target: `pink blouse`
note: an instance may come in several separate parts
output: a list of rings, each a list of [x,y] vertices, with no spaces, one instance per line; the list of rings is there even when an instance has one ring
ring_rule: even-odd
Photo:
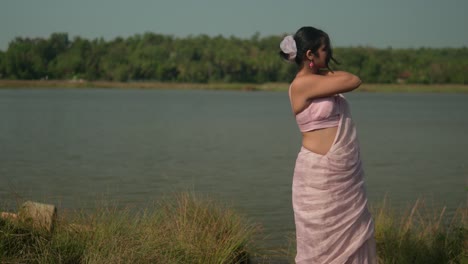
[[[301,132],[305,132],[319,129],[338,126],[340,115],[339,105],[340,95],[335,95],[329,97],[319,98],[311,100],[309,105],[303,110],[294,117],[296,117],[296,121]],[[289,91],[289,97],[290,95],[290,89]]]

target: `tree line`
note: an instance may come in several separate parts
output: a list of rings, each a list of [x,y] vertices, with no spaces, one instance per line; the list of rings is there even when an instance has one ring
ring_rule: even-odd
[[[49,38],[26,38],[18,37],[10,42],[6,51],[0,51],[0,79],[23,79],[27,80],[50,79],[75,79],[121,81],[162,81],[203,83],[208,82],[244,82],[248,83],[287,82],[292,79],[296,71],[295,65],[283,61],[278,55],[281,36],[272,36],[260,37],[259,33],[245,39],[233,37],[199,35],[182,38],[149,32],[144,34],[138,34],[125,38],[120,37],[107,41],[102,38],[90,40],[79,37],[70,38],[67,33],[52,33]],[[340,65],[332,65],[332,69],[348,71],[358,75],[366,83],[396,83],[401,82],[431,84],[449,83],[468,84],[468,47],[456,48],[379,49],[370,47],[338,47],[333,49],[335,58],[339,61]]]

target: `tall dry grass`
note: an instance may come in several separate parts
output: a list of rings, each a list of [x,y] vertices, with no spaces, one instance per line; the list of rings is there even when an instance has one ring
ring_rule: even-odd
[[[233,211],[208,198],[202,198],[189,193],[183,193],[157,203],[153,208],[140,213],[129,208],[119,209],[114,206],[101,207],[93,213],[69,213],[61,216],[52,234],[34,230],[19,223],[12,223],[3,219],[0,223],[0,263],[97,263],[102,264],[113,263],[246,263],[256,255],[252,239],[258,228]]]
[[[438,263],[468,263],[468,211],[466,207],[459,207],[454,214],[450,217],[446,215],[446,207],[439,209],[428,207],[423,200],[417,199],[413,206],[401,214],[397,214],[389,205],[388,199],[384,199],[382,204],[372,209],[376,225],[376,235],[377,249],[380,263],[390,264],[391,263]]]
[[[35,230],[24,224],[0,220],[0,263],[175,263],[275,263],[279,259],[288,259],[293,264],[295,252],[294,236],[289,237],[290,242],[287,248],[268,252],[260,248],[263,242],[259,237],[259,226],[249,222],[242,216],[225,206],[211,199],[190,193],[183,193],[165,198],[144,211],[108,205],[101,205],[93,212],[62,212],[52,233]],[[426,206],[422,200],[417,200],[412,207],[402,213],[393,209],[386,198],[382,203],[370,208],[375,222],[375,235],[379,260],[380,264],[457,263],[468,263],[468,243],[467,230],[468,212],[466,207],[461,207],[451,216],[447,216],[445,207],[439,210]]]

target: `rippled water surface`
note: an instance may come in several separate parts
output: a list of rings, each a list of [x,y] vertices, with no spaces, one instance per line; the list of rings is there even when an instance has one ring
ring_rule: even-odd
[[[0,198],[8,204],[19,197],[57,204],[61,208],[92,208],[99,199],[113,200],[123,205],[142,207],[166,194],[188,190],[205,194],[225,202],[254,221],[263,224],[270,246],[284,245],[294,229],[291,201],[291,185],[294,162],[300,147],[300,135],[290,109],[287,92],[264,92],[144,90],[92,89],[2,89],[0,95]],[[468,94],[390,94],[352,93],[347,95],[358,130],[362,151],[368,195],[371,204],[381,203],[386,194],[395,208],[406,208],[422,197],[430,207],[437,208],[446,205],[450,216],[458,206],[466,205],[468,169]]]

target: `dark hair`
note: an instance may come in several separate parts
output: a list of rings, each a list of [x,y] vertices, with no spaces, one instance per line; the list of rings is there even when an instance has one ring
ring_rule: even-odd
[[[296,64],[300,66],[302,65],[306,57],[306,51],[311,50],[314,55],[318,56],[317,50],[324,44],[327,51],[326,64],[325,66],[330,70],[329,64],[330,60],[336,64],[340,64],[333,56],[330,40],[328,34],[321,30],[313,27],[307,26],[309,27],[302,27],[295,33],[293,37],[296,43],[297,53],[295,59]],[[280,56],[288,61],[289,55],[280,50]]]

